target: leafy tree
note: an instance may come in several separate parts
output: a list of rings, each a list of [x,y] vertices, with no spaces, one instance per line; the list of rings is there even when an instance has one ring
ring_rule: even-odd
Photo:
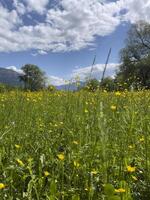
[[[38,66],[30,64],[28,64],[24,65],[21,69],[22,69],[24,73],[21,75],[20,76],[20,80],[24,82],[24,86],[25,90],[27,90],[36,91],[44,88],[45,86],[45,77],[44,72],[42,72]]]
[[[120,55],[121,59],[121,63],[119,72],[117,75],[117,79],[119,79],[127,83],[129,87],[133,84],[136,88],[140,86],[141,87],[145,87],[150,88],[150,24],[146,23],[147,22],[140,21],[140,22],[132,26],[130,30],[129,31],[128,36],[126,40],[126,44],[125,48],[122,49]]]

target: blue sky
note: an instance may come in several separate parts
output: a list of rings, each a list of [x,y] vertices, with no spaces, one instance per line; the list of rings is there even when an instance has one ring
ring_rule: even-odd
[[[112,47],[112,53],[109,61],[109,65],[107,71],[107,75],[113,76],[118,66],[119,60],[119,50],[125,46],[124,41],[127,36],[127,32],[131,25],[142,19],[146,21],[150,19],[149,11],[150,7],[150,0],[120,0],[116,1],[98,0],[47,0],[36,0],[36,5],[34,0],[0,0],[0,67],[12,68],[12,69],[17,70],[26,63],[30,63],[38,65],[43,71],[45,71],[51,83],[58,85],[63,84],[65,79],[70,79],[80,75],[81,80],[87,76],[90,70],[92,61],[96,53],[97,57],[93,72],[93,76],[101,76],[101,75],[109,48]]]

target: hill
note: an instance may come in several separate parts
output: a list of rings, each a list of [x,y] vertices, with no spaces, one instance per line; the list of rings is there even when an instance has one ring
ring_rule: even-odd
[[[17,72],[11,69],[1,68],[0,69],[0,83],[1,83],[13,86],[21,86],[21,84],[19,80],[19,75],[21,75]]]
[[[78,89],[78,87],[76,83],[77,82],[73,82],[73,83],[61,85],[56,87],[58,90],[67,90],[74,91]],[[85,84],[85,82],[80,82],[80,83],[79,87],[83,87]]]

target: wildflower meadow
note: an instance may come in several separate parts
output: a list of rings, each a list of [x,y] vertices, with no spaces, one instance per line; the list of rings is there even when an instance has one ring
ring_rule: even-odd
[[[3,200],[150,200],[150,91],[127,92],[116,92],[98,91],[94,93],[85,91],[71,92],[64,92],[60,91],[52,92],[27,92],[14,91],[0,94],[0,199]]]

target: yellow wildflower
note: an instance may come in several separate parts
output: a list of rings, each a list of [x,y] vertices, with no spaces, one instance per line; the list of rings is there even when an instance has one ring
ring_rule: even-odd
[[[133,180],[137,181],[138,180],[136,176],[131,176]]]
[[[120,96],[121,94],[122,93],[118,91],[116,92],[115,93],[116,96]]]
[[[21,166],[22,166],[23,168],[24,164],[20,159],[16,159],[17,163]]]
[[[47,171],[44,171],[44,176],[46,177],[50,175],[51,174]]]
[[[129,147],[128,145],[129,149],[133,149],[134,147],[134,145],[129,145]]]
[[[122,188],[118,188],[120,189],[115,189],[115,192],[118,193],[124,193],[126,190]]]
[[[0,183],[0,189],[5,189],[6,185],[2,183]]]
[[[77,168],[81,165],[76,161],[73,162],[75,167]]]
[[[79,143],[79,142],[74,140],[72,143],[78,145]]]
[[[98,173],[94,168],[91,172],[91,174],[96,175]]]
[[[145,140],[143,136],[139,139],[140,142],[144,142],[144,140]]]
[[[129,165],[128,167],[127,165],[127,171],[131,173],[134,172],[135,172],[136,168],[137,167],[133,167]]]
[[[86,109],[83,111],[86,113],[88,113],[88,110]]]
[[[15,144],[15,146],[17,149],[21,148],[21,146],[17,144]]]
[[[113,105],[109,108],[111,108],[111,110],[115,111],[117,108],[115,105]]]
[[[59,159],[63,161],[65,157],[64,158],[64,154],[58,154],[57,156]]]

